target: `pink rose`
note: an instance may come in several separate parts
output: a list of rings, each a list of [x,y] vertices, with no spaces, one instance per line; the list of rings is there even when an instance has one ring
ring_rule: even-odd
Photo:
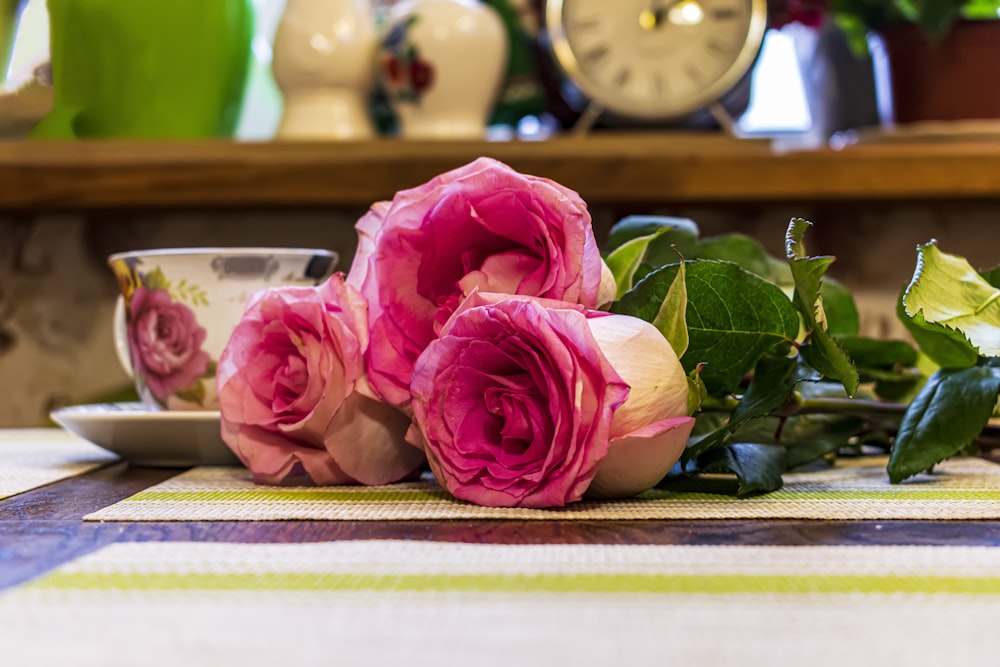
[[[337,274],[317,287],[279,287],[262,290],[251,296],[245,312],[220,357],[217,384],[220,401],[223,439],[253,473],[256,482],[274,484],[305,473],[317,484],[386,484],[403,478],[415,471],[423,461],[423,454],[403,440],[409,420],[397,410],[371,397],[365,382],[363,356],[368,343],[366,304],[358,292],[344,283],[342,274]]]
[[[184,304],[174,302],[165,289],[150,290],[141,286],[135,289],[129,302],[128,337],[131,357],[137,374],[141,375],[149,391],[160,403],[164,403],[175,392],[189,388],[207,372],[210,356],[200,348],[206,337],[206,330],[198,324],[192,310]]]
[[[652,325],[637,319],[544,300],[473,293],[416,361],[411,385],[416,428],[410,437],[424,448],[436,479],[458,498],[489,506],[558,507],[581,499],[585,494],[603,497],[634,495],[651,487],[663,477],[682,454],[694,421],[687,414],[687,383],[683,369],[666,340]]]
[[[465,296],[473,290],[552,298],[595,307],[614,296],[614,283],[599,254],[585,202],[576,193],[548,179],[523,175],[492,159],[482,158],[435,178],[422,186],[399,192],[391,202],[379,202],[356,224],[360,242],[347,281],[360,289],[369,302],[372,343],[368,353],[369,378],[376,393],[394,405],[407,409],[413,363]]]

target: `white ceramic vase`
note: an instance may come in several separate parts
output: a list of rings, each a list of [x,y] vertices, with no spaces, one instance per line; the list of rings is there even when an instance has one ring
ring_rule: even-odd
[[[393,7],[380,41],[378,57],[378,77],[399,122],[400,137],[416,139],[481,139],[485,136],[486,124],[498,96],[507,64],[508,46],[505,28],[495,9],[475,0],[408,0]]]
[[[288,0],[275,36],[272,68],[275,80],[284,97],[284,111],[275,137],[279,139],[335,139],[339,140],[370,139],[375,134],[368,106],[368,98],[374,84],[374,57],[377,46],[377,34],[373,11],[369,0]]]

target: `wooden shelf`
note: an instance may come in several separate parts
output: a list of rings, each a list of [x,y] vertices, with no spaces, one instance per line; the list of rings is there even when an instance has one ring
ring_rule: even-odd
[[[522,172],[548,177],[576,190],[590,203],[707,203],[967,199],[1000,198],[1000,144],[943,143],[854,146],[840,151],[824,150],[776,153],[766,141],[692,135],[614,133],[583,138],[562,137],[544,142],[439,142],[388,140],[348,143],[117,142],[0,142],[0,211],[69,210],[120,208],[269,206],[364,206],[483,155],[496,157]]]

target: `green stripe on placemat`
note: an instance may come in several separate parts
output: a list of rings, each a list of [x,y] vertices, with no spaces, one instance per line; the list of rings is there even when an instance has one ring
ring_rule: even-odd
[[[272,572],[268,573],[156,573],[56,572],[34,583],[30,587],[66,590],[128,590],[132,591],[177,590],[222,591],[356,591],[514,593],[718,594],[913,594],[1000,595],[1000,577],[912,576],[884,575],[760,575],[726,574],[696,575],[666,574],[429,574]]]
[[[263,487],[253,490],[202,491],[165,491],[149,490],[140,492],[126,500],[130,502],[228,502],[311,502],[320,501],[343,502],[411,502],[448,500],[453,497],[442,488],[428,485],[428,489],[402,489],[398,490],[381,488],[376,489],[356,488],[349,490],[336,487],[330,487],[290,491],[275,487],[271,488]]]
[[[209,542],[116,542],[57,566],[54,571],[0,593],[0,630],[3,660],[19,667],[62,665],[98,667],[216,667],[222,663],[250,667],[346,665],[416,667],[547,667],[551,665],[749,665],[830,667],[877,665],[997,667],[995,627],[1000,614],[1000,550],[993,547],[911,546],[751,546],[580,544],[491,544],[444,541],[361,539],[273,544]]]
[[[904,484],[889,485],[884,458],[845,460],[823,471],[786,473],[784,488],[772,493],[746,498],[674,488],[654,489],[634,498],[603,501],[587,500],[552,509],[484,507],[455,499],[431,479],[376,487],[352,486],[330,487],[273,487],[254,485],[251,472],[242,468],[210,467],[195,468],[85,517],[85,521],[231,521],[298,520],[395,521],[434,520],[682,520],[744,518],[772,518],[838,520],[947,520],[1000,519],[1000,466],[980,459],[954,459],[935,466],[935,474],[922,474]]]
[[[452,496],[442,488],[429,488],[425,490],[368,490],[362,489],[347,491],[335,488],[321,488],[306,490],[286,491],[279,488],[248,491],[143,491],[129,498],[126,502],[309,502],[320,501],[343,502],[411,502],[453,500]],[[955,490],[891,488],[883,490],[820,490],[806,489],[780,490],[766,495],[768,500],[891,500],[964,501],[1000,501],[1000,490]],[[718,494],[653,490],[644,493],[634,499],[623,500],[618,502],[641,503],[651,501],[733,501],[733,497]]]

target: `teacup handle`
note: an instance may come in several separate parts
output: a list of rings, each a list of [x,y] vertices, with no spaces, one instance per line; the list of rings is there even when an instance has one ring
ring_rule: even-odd
[[[122,295],[118,295],[115,306],[113,325],[113,337],[116,355],[121,366],[130,379],[134,379],[134,370],[131,362],[128,339],[127,322],[124,297]]]

